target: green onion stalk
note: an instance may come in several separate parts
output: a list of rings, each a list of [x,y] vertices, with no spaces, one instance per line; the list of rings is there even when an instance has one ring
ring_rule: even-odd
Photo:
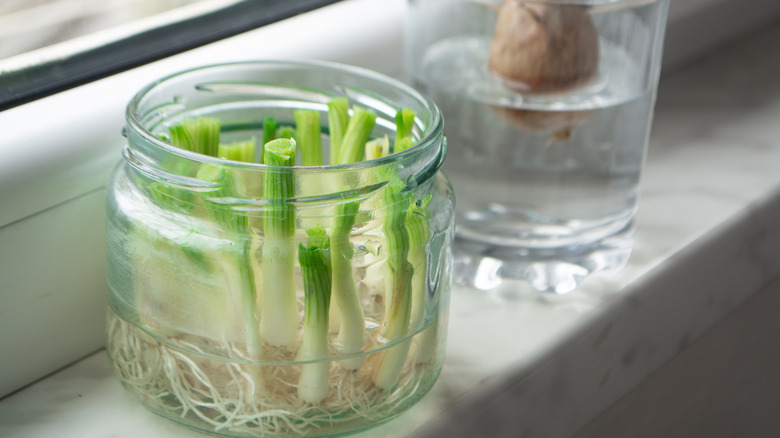
[[[386,282],[385,298],[387,310],[384,317],[382,335],[389,344],[397,343],[382,351],[379,356],[372,372],[372,379],[375,386],[386,391],[392,390],[399,380],[410,346],[410,341],[399,342],[408,334],[412,307],[412,278],[414,270],[408,259],[410,239],[406,224],[406,220],[410,204],[409,195],[403,192],[405,185],[402,181],[395,179],[385,189],[383,200],[387,209],[383,230],[387,241]]]
[[[294,110],[294,116],[296,123],[296,129],[295,138],[301,157],[303,166],[319,166],[323,165],[322,152],[321,135],[319,113],[313,110],[302,110]]]
[[[404,108],[396,113],[396,132],[394,142],[394,152],[399,152],[408,148],[414,144],[413,134],[414,120],[416,116],[416,112],[408,108]]]
[[[292,126],[288,125],[278,126],[277,131],[276,138],[295,139],[296,129]],[[267,165],[268,163],[263,162]]]
[[[170,128],[167,140],[173,145],[185,150],[211,156],[218,156],[218,151],[221,122],[215,118],[201,117],[194,119],[185,119]],[[160,205],[184,213],[189,213],[196,202],[195,195],[191,192],[164,182],[155,182],[149,185],[150,196]],[[186,171],[186,164],[178,160],[171,170],[175,173],[181,173]]]
[[[181,331],[215,339],[232,335],[230,327],[220,326],[213,330],[213,325],[218,324],[234,310],[229,301],[224,299],[221,289],[214,291],[219,286],[211,274],[218,269],[218,259],[209,256],[195,232],[189,231],[182,233],[160,233],[160,227],[145,221],[135,221],[128,235],[127,250],[131,257],[136,278],[136,305],[145,324],[175,327]],[[176,213],[192,217],[195,206],[202,203],[202,196],[194,191],[155,179],[149,180],[148,176],[136,175],[138,187],[146,187],[152,202],[162,210],[158,213],[162,220],[171,213]],[[168,134],[158,136],[181,148],[200,153],[191,139],[202,134],[198,132],[202,126],[209,128],[212,123],[202,124],[193,120],[184,120],[189,126],[180,129],[193,135],[177,136],[172,140]],[[193,177],[198,169],[193,164],[179,159],[175,159],[165,164],[167,172]],[[199,279],[184,287],[177,276],[171,275],[172,268],[179,272],[187,272]],[[210,307],[213,311],[196,320],[186,316],[200,311]],[[192,221],[185,229],[193,226],[199,221]],[[234,280],[228,284],[237,284]]]
[[[430,196],[412,205],[407,215],[407,227],[410,237],[409,261],[414,266],[414,273],[412,281],[412,305],[410,321],[410,329],[415,332],[423,327],[425,314],[425,301],[427,293],[427,260],[426,245],[430,238],[430,231],[428,221],[430,214],[429,207]],[[438,333],[438,327],[434,324],[423,331],[415,339],[415,361],[422,364],[430,360],[434,351]]]
[[[407,227],[410,237],[409,261],[414,266],[414,273],[412,281],[412,305],[410,325],[411,331],[418,331],[424,323],[425,309],[425,299],[427,291],[427,260],[425,247],[430,237],[430,230],[428,225],[430,196],[424,199],[420,199],[411,206],[407,215]],[[406,108],[396,114],[396,124],[395,152],[400,152],[414,145],[413,130],[414,119],[416,115],[413,110]],[[417,363],[425,363],[430,359],[435,347],[437,332],[436,325],[424,330],[416,340],[416,348],[415,359]]]
[[[431,199],[425,199],[413,204],[406,215],[406,228],[409,233],[409,262],[414,268],[414,276],[412,280],[412,309],[410,325],[412,331],[416,331],[422,328],[425,311],[426,280],[428,263],[424,248],[430,236],[430,231],[428,227],[428,204]]]
[[[354,252],[354,247],[350,240],[350,235],[355,223],[356,217],[359,207],[358,200],[337,205],[335,223],[331,233],[331,262],[334,274],[332,281],[334,305],[330,313],[339,319],[338,333],[335,344],[338,350],[345,355],[356,354],[362,350],[365,342],[365,319],[363,310],[359,300],[356,281],[353,274],[352,259]],[[354,357],[341,362],[345,368],[355,370],[361,367],[364,361],[364,357]]]
[[[340,148],[350,120],[349,111],[349,100],[345,97],[335,97],[327,104],[328,112],[329,164],[333,165],[344,164],[340,160]],[[340,311],[341,303],[331,307],[330,318],[331,327],[333,331],[339,331],[340,325]],[[354,277],[351,273],[351,260],[349,273],[342,267],[337,268],[341,275],[335,276],[342,279],[345,276],[343,282],[354,282]],[[350,218],[342,218],[344,213],[337,210],[334,214],[337,221],[350,221]],[[342,241],[333,235],[331,241],[337,240]],[[336,260],[333,260],[333,265],[337,265]],[[332,254],[337,254],[341,252],[332,252]],[[334,297],[334,302],[338,300]],[[334,259],[338,256],[334,255]],[[351,257],[352,253],[348,255]]]
[[[334,225],[331,234],[331,260],[333,272],[333,305],[331,310],[332,324],[338,326],[336,345],[340,353],[347,355],[359,353],[363,349],[365,340],[365,316],[359,300],[352,264],[354,250],[350,237],[359,208],[359,201],[350,201],[338,205],[335,210]],[[329,104],[329,123],[335,123],[330,139],[332,164],[345,164],[360,161],[365,145],[376,122],[376,115],[370,111],[356,106],[353,110],[353,117],[348,116],[346,99],[338,98]],[[354,357],[341,362],[345,368],[355,370],[362,367],[364,357]]]
[[[295,225],[295,207],[287,201],[293,197],[295,192],[293,171],[284,167],[294,166],[296,157],[296,142],[291,139],[280,138],[265,144],[264,163],[279,168],[264,172],[263,194],[268,203],[263,218],[264,241],[262,247],[262,264],[263,286],[260,298],[262,317],[260,323],[260,329],[263,339],[271,345],[292,347],[297,341],[298,314],[294,273],[295,269],[296,248],[294,243]]]
[[[216,157],[218,153],[219,140],[221,124],[219,119],[207,117],[201,117],[194,119],[184,119],[181,123],[170,128],[170,142],[175,146],[191,151],[214,157]]]
[[[324,228],[317,228],[308,231],[309,237],[306,245],[299,244],[298,255],[304,289],[305,300],[303,326],[303,341],[296,357],[296,361],[312,361],[303,364],[298,383],[298,394],[301,400],[314,404],[320,403],[326,396],[328,391],[328,381],[330,362],[326,360],[328,354],[329,310],[331,295],[331,283],[332,279],[328,238]]]
[[[361,161],[363,157],[364,147],[370,136],[376,121],[376,114],[371,110],[361,107],[355,106],[342,140],[340,144],[337,148],[338,158],[334,164],[340,164],[353,163]]]
[[[294,110],[294,117],[296,122],[295,139],[302,166],[319,166],[323,165],[322,141],[320,123],[320,116],[318,111],[304,109]],[[303,179],[299,188],[299,192],[305,196],[314,194],[321,190],[319,186],[320,182],[309,179]],[[320,211],[311,211],[311,215],[317,215]]]
[[[243,141],[238,141],[228,144],[219,144],[218,149],[218,157],[230,160],[244,162],[255,162],[256,140],[253,136],[251,139]]]
[[[388,218],[384,228],[388,242],[388,277],[390,281],[386,287],[386,330],[385,337],[389,343],[405,337],[407,333],[419,330],[424,325],[427,269],[426,245],[430,235],[428,222],[429,214],[428,206],[430,198],[422,199],[411,205],[401,201],[402,197],[394,192],[402,185],[397,181],[385,198],[385,203],[388,210]],[[401,372],[412,341],[405,341],[385,351],[374,374],[374,381],[378,387],[389,390],[395,385]],[[396,135],[394,143],[394,152],[401,152],[415,144],[412,132],[415,115],[413,110],[406,108],[396,114]],[[426,363],[430,358],[435,345],[437,330],[433,327],[424,331],[415,344],[416,348],[415,358],[417,363]],[[405,208],[405,227],[401,227],[401,212]],[[367,143],[367,153],[372,146]],[[380,157],[387,153],[377,152]]]
[[[257,315],[255,281],[252,266],[252,244],[251,233],[247,216],[234,211],[229,207],[210,200],[212,196],[216,198],[228,198],[241,196],[240,179],[231,169],[215,164],[204,164],[199,170],[196,178],[221,185],[219,189],[204,195],[205,205],[212,220],[224,231],[232,235],[232,239],[235,243],[234,249],[235,267],[240,279],[240,298],[241,308],[244,313],[244,322],[247,350],[251,359],[258,360],[262,357],[262,343],[259,330],[259,320]]]
[[[339,97],[331,100],[328,105],[329,139],[330,143],[329,152],[330,160],[330,164],[343,164],[340,160],[340,148],[350,119],[349,114],[349,103],[347,98]]]
[[[412,330],[418,330],[422,326],[424,315],[424,303],[426,291],[426,268],[427,264],[425,247],[430,236],[430,231],[428,225],[428,219],[429,215],[428,206],[430,198],[418,201],[411,206],[407,213],[406,224],[409,235],[410,246],[409,247],[409,260],[415,269],[412,287],[413,303],[412,301],[411,326]]]
[[[266,117],[263,121],[263,126],[262,130],[263,134],[261,148],[258,155],[260,164],[263,164],[264,156],[264,145],[277,138],[277,124],[276,120],[272,117]]]
[[[244,193],[243,180],[235,171],[225,166],[214,164],[202,164],[197,173],[197,178],[217,185],[218,189],[202,194],[204,204],[209,216],[222,230],[231,235],[236,244],[232,253],[234,260],[234,267],[240,279],[239,292],[241,307],[243,313],[247,350],[251,359],[258,360],[262,357],[262,343],[259,330],[259,320],[257,312],[254,273],[252,268],[251,233],[247,216],[233,210],[228,206],[211,199],[238,198]],[[255,150],[255,139],[225,145],[219,143],[220,122],[216,119],[204,117],[186,121],[171,128],[171,143],[175,146],[205,155],[216,156],[238,161],[253,161]]]
[[[365,156],[366,160],[370,160],[380,158],[389,155],[390,151],[389,145],[389,139],[387,135],[383,136],[383,137],[371,140],[366,143],[365,150]]]

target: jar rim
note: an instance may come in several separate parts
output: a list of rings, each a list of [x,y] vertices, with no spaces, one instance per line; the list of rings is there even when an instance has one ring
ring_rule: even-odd
[[[132,129],[145,141],[166,152],[194,162],[217,164],[247,170],[272,170],[282,167],[266,164],[234,161],[205,155],[179,148],[157,137],[144,126],[138,112],[142,100],[153,90],[171,80],[199,72],[234,66],[281,66],[324,69],[364,78],[386,84],[398,89],[423,105],[431,113],[431,122],[419,140],[411,147],[400,152],[396,152],[383,157],[344,164],[325,164],[317,166],[297,165],[283,168],[301,172],[314,172],[326,170],[340,170],[369,168],[403,160],[421,149],[434,144],[443,136],[443,116],[433,100],[401,81],[369,69],[335,62],[315,60],[251,60],[210,64],[178,71],[160,78],[146,85],[135,94],[127,105],[125,114],[127,126]]]

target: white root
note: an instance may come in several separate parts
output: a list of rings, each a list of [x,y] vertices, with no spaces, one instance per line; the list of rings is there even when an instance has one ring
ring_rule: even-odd
[[[432,384],[438,364],[420,365],[407,361],[393,391],[382,390],[371,383],[370,366],[356,371],[346,368],[339,362],[330,365],[327,396],[318,404],[307,403],[298,396],[298,382],[302,367],[298,365],[253,365],[247,362],[243,349],[230,345],[220,345],[221,349],[236,357],[234,362],[209,359],[204,350],[185,340],[175,340],[187,348],[177,349],[162,343],[112,314],[109,320],[109,341],[107,349],[117,375],[122,383],[153,410],[166,416],[180,418],[190,423],[199,423],[199,427],[217,432],[248,436],[277,436],[309,433],[313,430],[346,427],[353,423],[381,421],[399,412],[411,397],[421,397],[419,386]],[[265,385],[265,391],[256,392],[254,376],[261,376]],[[370,365],[376,364],[376,357],[372,357]]]

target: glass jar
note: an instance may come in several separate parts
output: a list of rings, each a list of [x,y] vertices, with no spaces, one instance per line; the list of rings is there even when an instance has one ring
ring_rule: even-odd
[[[194,429],[229,436],[329,436],[360,431],[392,419],[418,401],[433,385],[442,368],[451,277],[454,197],[446,177],[439,171],[446,153],[442,117],[433,102],[402,83],[365,70],[328,63],[268,61],[219,65],[190,70],[159,80],[140,91],[127,107],[127,148],[109,183],[107,211],[108,353],[120,382],[152,411]],[[220,142],[263,137],[263,120],[272,116],[280,125],[293,124],[295,109],[319,111],[324,154],[327,158],[329,137],[328,104],[334,97],[347,97],[352,104],[371,109],[377,116],[371,137],[395,136],[395,113],[404,107],[414,110],[414,147],[382,157],[352,164],[285,167],[220,159],[178,148],[166,141],[171,125],[207,116],[221,121]],[[314,247],[325,262],[327,281],[318,283],[303,254]],[[291,182],[293,190],[273,197],[263,194],[275,178]],[[326,285],[328,299],[315,300],[315,284]],[[226,176],[222,181],[202,177],[203,169]],[[287,224],[288,233],[279,234],[279,223]]]

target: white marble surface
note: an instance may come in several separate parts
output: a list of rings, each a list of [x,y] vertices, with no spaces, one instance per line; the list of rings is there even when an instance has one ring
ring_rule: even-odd
[[[565,297],[534,295],[517,283],[506,283],[491,293],[455,287],[453,291],[447,360],[442,376],[428,396],[398,419],[360,436],[369,437],[400,436],[571,436],[756,293],[780,275],[780,201],[780,62],[775,55],[780,38],[780,25],[662,79],[647,167],[643,179],[634,253],[625,269],[616,275],[590,278],[575,292]],[[132,401],[112,377],[102,350],[54,375],[0,401],[0,437],[201,437],[154,416]]]

